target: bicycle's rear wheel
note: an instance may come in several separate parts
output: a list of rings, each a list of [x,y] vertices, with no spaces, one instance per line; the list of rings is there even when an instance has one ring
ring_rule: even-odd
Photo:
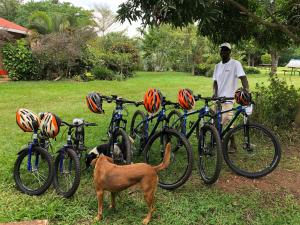
[[[132,151],[130,142],[129,138],[127,134],[123,129],[119,128],[117,131],[116,130],[110,140],[110,150],[112,153],[113,158],[115,163],[118,164],[131,164],[132,160]]]
[[[80,164],[79,159],[76,153],[73,149],[67,148],[65,149],[60,151],[55,160],[54,169],[55,171],[53,180],[53,184],[57,193],[62,196],[66,198],[71,197],[75,193],[78,188],[80,181]]]
[[[175,110],[174,110],[170,111],[170,112],[167,117],[168,125],[169,127],[174,129],[180,132],[180,133],[182,132],[184,127],[183,122],[182,115],[179,111]]]
[[[49,187],[51,185],[54,172],[53,168],[52,159],[51,155],[44,149],[40,147],[33,147],[31,156],[29,156],[29,148],[27,147],[21,151],[16,161],[14,166],[14,170],[13,174],[17,189],[26,194],[31,195],[39,195],[45,192]],[[27,167],[31,164],[30,168]]]
[[[145,113],[139,110],[137,110],[134,114],[132,118],[130,129],[130,135],[134,142],[132,146],[132,153],[133,157],[132,158],[133,162],[137,162],[142,161],[142,152],[146,144],[146,131],[145,133],[146,125],[146,117]]]
[[[191,175],[193,166],[193,155],[192,148],[188,140],[181,134],[177,130],[167,128],[151,136],[145,148],[144,153],[144,158],[145,162],[151,165],[157,165],[161,163],[163,159],[166,146],[166,144],[170,142],[172,151],[171,154],[171,158],[169,166],[164,170],[163,170],[158,173],[159,179],[159,186],[165,189],[171,190],[179,187],[185,183]]]
[[[272,172],[277,166],[280,160],[281,156],[281,148],[278,140],[274,134],[267,128],[262,125],[254,123],[249,123],[249,125],[241,124],[234,128],[229,131],[224,138],[223,143],[223,150],[224,158],[229,167],[236,173],[242,176],[250,178],[258,178],[266,175]],[[232,154],[229,150],[230,146],[230,141],[233,136],[236,144],[236,150]]]
[[[220,138],[218,133],[215,127],[209,124],[205,124],[200,130],[198,141],[198,165],[199,173],[201,177],[205,184],[212,184],[216,182],[219,176],[221,170],[222,160],[222,147]]]

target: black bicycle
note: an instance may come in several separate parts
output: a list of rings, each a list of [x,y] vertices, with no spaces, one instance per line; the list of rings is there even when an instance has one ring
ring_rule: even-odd
[[[210,115],[210,109],[207,101],[205,101],[205,105],[201,108],[196,110],[189,111],[184,109],[184,113],[182,114],[176,110],[172,110],[168,115],[169,125],[180,132],[189,139],[196,131],[196,135],[198,143],[198,159],[197,164],[199,173],[204,183],[208,184],[212,184],[217,181],[221,170],[222,158],[222,146],[220,137],[217,130],[211,123],[207,122],[204,118]],[[190,121],[190,125],[187,127],[187,118],[198,113],[198,117],[196,121]],[[199,100],[201,96],[194,96],[195,101]]]
[[[159,172],[159,186],[165,189],[171,190],[179,187],[185,183],[191,175],[193,166],[193,155],[192,148],[189,142],[181,133],[174,129],[168,127],[168,121],[166,115],[166,106],[170,105],[173,107],[178,104],[167,100],[163,96],[161,104],[162,108],[156,115],[149,115],[138,109],[133,115],[130,128],[130,136],[134,139],[133,156],[136,158],[143,156],[145,162],[152,165],[158,165],[163,159],[166,144],[170,142],[172,150],[170,164],[168,168]],[[156,119],[156,122],[149,135],[149,124],[152,120]],[[161,129],[157,130],[157,129],[161,124]]]
[[[84,144],[84,127],[92,126],[96,126],[96,124],[87,122],[82,119],[74,119],[72,125],[62,120],[62,125],[68,126],[67,143],[59,150],[54,163],[54,173],[53,184],[57,193],[67,198],[72,196],[78,188],[80,181],[80,174],[83,168],[80,164],[84,165],[84,160],[79,160],[84,157],[84,153],[85,155],[87,149]]]
[[[268,128],[261,124],[251,122],[249,116],[251,115],[253,107],[253,101],[250,105],[244,106],[240,105],[228,110],[221,110],[221,104],[227,101],[232,101],[234,98],[219,97],[214,98],[201,98],[208,101],[216,101],[216,112],[211,112],[211,122],[214,123],[218,130],[218,132],[223,141],[223,153],[225,161],[232,170],[239,175],[251,178],[258,178],[266,175],[272,172],[276,168],[280,161],[281,155],[281,147],[277,137]],[[226,113],[231,111],[235,112],[233,118],[228,123],[224,129],[221,123],[222,114]],[[232,125],[236,120],[240,121],[240,124],[231,129]],[[230,151],[233,142],[235,145],[234,152]]]
[[[109,125],[107,133],[109,141],[108,140],[109,145],[110,153],[114,162],[117,164],[131,164],[132,160],[132,155],[131,142],[128,135],[127,136],[126,130],[127,120],[123,116],[124,104],[133,104],[137,106],[143,103],[137,102],[124,99],[116,95],[107,96],[101,95],[104,100],[109,103],[115,102],[116,106],[112,114],[111,120]]]
[[[48,150],[50,144],[49,139],[40,135],[38,127],[39,125],[37,121],[33,121],[33,137],[32,141],[27,144],[29,145],[18,152],[18,157],[14,165],[13,176],[18,190],[29,195],[39,195],[45,192],[49,187],[51,185],[54,173],[52,158]]]

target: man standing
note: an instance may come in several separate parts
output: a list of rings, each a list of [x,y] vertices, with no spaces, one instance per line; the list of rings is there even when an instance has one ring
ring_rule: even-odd
[[[244,89],[249,92],[249,86],[248,81],[242,66],[240,62],[234,59],[230,59],[231,49],[231,45],[228,43],[224,43],[219,46],[220,48],[220,54],[222,61],[216,65],[214,70],[213,77],[213,96],[218,97],[234,97],[234,94],[238,87],[238,79],[240,79]],[[231,119],[233,115],[233,111],[222,114],[222,125],[225,125]],[[222,104],[222,110],[228,110],[233,108],[233,101],[231,102],[227,102]],[[231,141],[230,150],[232,152],[236,150],[236,146],[233,138]]]

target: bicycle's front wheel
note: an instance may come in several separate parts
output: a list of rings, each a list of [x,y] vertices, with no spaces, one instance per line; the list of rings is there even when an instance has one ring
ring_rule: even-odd
[[[29,154],[29,148],[27,147],[21,151],[16,161],[14,166],[14,170],[13,174],[17,189],[26,194],[31,195],[39,195],[45,192],[51,184],[54,172],[53,168],[52,159],[51,155],[44,149],[40,147],[33,147],[31,154]]]
[[[280,160],[281,156],[281,148],[278,140],[276,137],[269,129],[262,125],[254,123],[246,124],[242,124],[232,129],[228,132],[224,138],[223,145],[223,152],[225,161],[232,170],[239,175],[244,176],[250,178],[258,178],[266,175],[272,172],[277,166]]]
[[[216,182],[219,176],[221,170],[222,158],[222,147],[220,137],[215,127],[209,124],[205,124],[200,130],[198,141],[198,165],[199,173],[201,177],[205,184],[212,184]]]
[[[188,140],[181,134],[176,130],[167,128],[169,129],[164,129],[150,137],[149,141],[148,141],[144,151],[144,158],[145,162],[151,165],[157,165],[161,163],[163,159],[166,146],[167,143],[171,143],[171,157],[169,167],[163,170],[158,173],[159,179],[159,186],[165,189],[171,190],[179,187],[185,183],[191,175],[193,166],[193,155],[192,148]]]
[[[71,197],[75,193],[78,188],[80,181],[80,164],[79,159],[76,153],[73,149],[67,148],[66,149],[62,149],[57,156],[55,160],[54,169],[55,170],[53,182],[56,192],[66,198]]]

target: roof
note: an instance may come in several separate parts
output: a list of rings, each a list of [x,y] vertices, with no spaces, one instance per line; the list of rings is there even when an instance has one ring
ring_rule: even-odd
[[[0,18],[0,30],[4,30],[8,31],[12,33],[26,34],[28,33],[28,29],[19,25],[9,21],[1,17]]]
[[[287,67],[296,68],[300,68],[300,59],[291,59],[287,65],[285,66]]]

